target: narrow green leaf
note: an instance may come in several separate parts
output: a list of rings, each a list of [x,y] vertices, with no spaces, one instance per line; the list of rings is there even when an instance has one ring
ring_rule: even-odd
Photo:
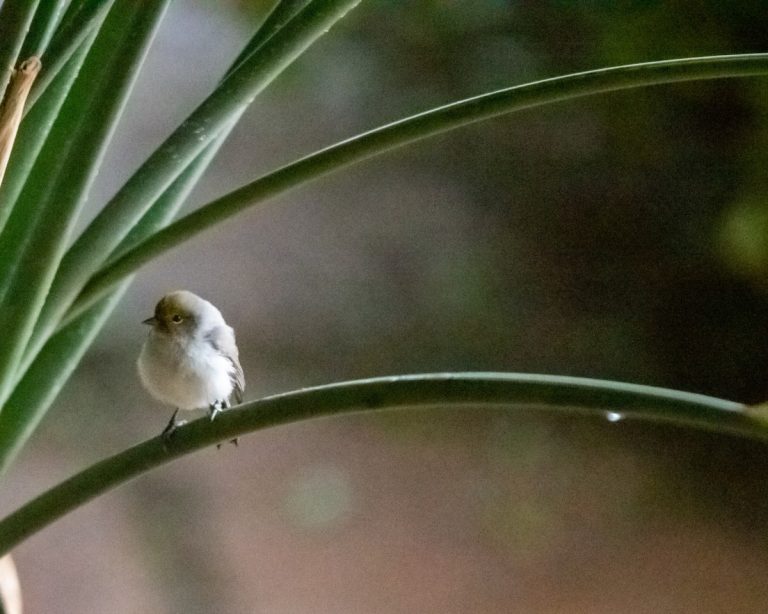
[[[46,344],[31,367],[17,384],[0,414],[0,476],[5,472],[41,421],[51,404],[71,375],[107,318],[119,301],[130,283],[130,278],[107,298],[100,302],[53,336]]]
[[[281,0],[275,5],[271,11],[233,63],[231,68],[227,72],[227,76],[236,70],[264,43],[275,34],[306,7],[313,0]]]
[[[0,474],[5,471],[41,420],[64,382],[80,358],[90,340],[84,336],[85,329],[93,336],[103,324],[112,304],[109,297],[87,312],[85,321],[78,319],[66,326],[41,348],[50,331],[36,328],[25,352],[24,360],[17,374],[21,380],[8,402],[8,409],[0,417]],[[209,145],[153,206],[120,245],[117,250],[126,249],[169,221],[184,201],[237,120],[239,115],[213,143]],[[277,10],[291,1],[278,6],[250,40],[241,56],[258,48],[257,42],[267,40],[262,30],[272,24],[285,22],[274,18],[275,13],[284,15],[287,21],[287,13]],[[122,295],[126,286],[122,285],[118,291]],[[269,28],[271,34],[275,28]]]
[[[132,229],[114,251],[112,256],[123,253],[159,229],[167,225],[176,214],[241,116],[241,111],[225,126],[220,135],[201,152],[186,169],[152,206]],[[305,6],[309,0],[282,0],[274,9],[248,42],[226,74],[227,77],[242,63],[242,59],[251,55]],[[57,327],[58,322],[47,317],[48,313],[45,306],[28,343],[21,365],[16,376],[18,380],[27,369],[47,339]]]
[[[211,144],[164,193],[142,220],[134,229],[136,236],[132,232],[124,241],[127,247],[140,241],[140,237],[148,236],[155,228],[163,227],[178,209],[190,193],[216,153],[218,148],[226,136],[222,134],[222,138]],[[36,358],[50,336],[56,329],[56,323],[40,318],[25,349],[23,361],[17,371],[16,378],[21,378]],[[2,415],[0,412],[0,432],[3,428]],[[4,439],[0,436],[0,447]]]
[[[49,331],[36,328],[25,352],[24,359],[17,373],[17,383],[4,411],[0,413],[0,476],[6,471],[44,416],[90,344],[105,322],[116,303],[130,284],[131,277],[111,294],[62,328],[49,338]],[[191,191],[215,152],[212,146],[166,191],[156,205],[159,212],[175,210]],[[147,228],[151,228],[150,219]]]
[[[459,373],[391,377],[349,382],[301,390],[258,400],[225,412],[212,422],[205,417],[178,428],[169,446],[158,436],[95,464],[36,498],[0,522],[0,553],[7,552],[34,533],[97,496],[147,471],[196,450],[253,431],[315,418],[341,414],[394,409],[428,408],[442,411],[457,407],[494,408],[501,410],[532,409],[592,415],[608,419],[653,421],[764,440],[768,439],[768,429],[761,421],[753,419],[740,404],[695,394],[638,385],[578,378],[523,374],[485,373]]]
[[[48,45],[55,29],[58,24],[68,0],[46,0],[40,4],[35,14],[28,34],[24,41],[20,57],[25,59],[31,56],[41,56]]]
[[[6,331],[0,350],[0,401],[6,400],[16,379],[16,371],[68,241],[77,215],[82,206],[152,37],[169,0],[148,0],[141,3],[118,2],[105,21],[40,154],[27,183],[0,239],[0,254],[20,255],[5,295],[4,309],[0,310],[0,327]]]
[[[175,215],[208,165],[241,117],[242,113],[237,113],[216,139],[211,143],[192,161],[184,172],[168,190],[176,195],[169,198],[165,195],[157,200],[110,255],[109,262],[124,253],[167,224]],[[273,9],[248,42],[225,74],[225,78],[231,75],[249,57],[281,28],[300,12],[311,0],[282,0],[275,5]]]
[[[0,93],[4,92],[9,81],[11,73],[14,68],[33,19],[39,0],[5,0],[0,7]]]
[[[35,108],[23,119],[2,185],[0,187],[0,232],[1,234],[35,162],[66,97],[79,72],[88,51],[95,37],[93,34],[70,59],[64,69],[60,71]],[[0,260],[0,294],[4,294],[5,282],[11,281],[9,272],[16,261]]]
[[[43,93],[85,40],[91,36],[98,30],[114,0],[74,0],[68,8],[59,26],[54,33],[47,47],[42,59],[44,69],[32,88],[27,103],[28,109],[32,108]]]
[[[45,343],[50,331],[36,328],[25,352],[24,360],[17,374],[20,380],[8,402],[6,411],[0,415],[0,475],[6,470],[44,416],[62,386],[112,309],[114,295],[112,295],[72,322]],[[238,119],[239,114],[230,125],[226,126],[222,134],[204,150],[153,206],[120,245],[117,250],[126,249],[169,221],[185,200]],[[274,17],[276,13],[287,18],[288,12],[277,10],[282,6],[292,4],[284,1],[280,4],[249,41],[240,57],[250,54],[276,30],[269,25],[286,21]],[[122,296],[128,284],[124,284],[116,291]],[[270,35],[263,34],[266,27]]]
[[[130,279],[116,290],[117,296],[111,294],[62,328],[56,334],[49,338],[51,330],[36,328],[25,352],[24,359],[17,373],[18,382],[7,404],[8,408],[0,414],[0,476],[6,471],[42,419],[63,385],[112,310],[116,299],[122,296],[130,283]],[[172,185],[155,204],[152,211],[155,215],[142,220],[145,232],[150,232],[157,225],[164,225],[185,200],[214,156],[217,148],[227,135],[226,134],[209,146]],[[129,235],[125,241],[129,241],[133,237]],[[86,330],[90,336],[85,336]]]
[[[187,168],[151,207],[123,240],[115,250],[116,255],[122,253],[139,243],[154,232],[168,224],[191,192],[217,153],[223,142],[229,135],[232,126],[230,126],[189,164]],[[55,328],[56,323],[52,321],[51,326]]]
[[[203,150],[278,74],[361,0],[315,0],[275,34],[233,72],[151,156],[93,221],[68,252],[62,263],[49,295],[44,317],[46,321],[58,322],[88,279],[105,261],[156,200]]]
[[[116,283],[156,257],[214,225],[248,208],[286,191],[349,165],[446,131],[511,112],[584,96],[639,87],[702,79],[754,76],[768,74],[768,53],[683,59],[615,67],[579,73],[516,86],[453,103],[384,126],[346,140],[301,159],[263,177],[204,206],[158,232],[98,272],[86,285],[63,321],[75,316],[105,294]]]

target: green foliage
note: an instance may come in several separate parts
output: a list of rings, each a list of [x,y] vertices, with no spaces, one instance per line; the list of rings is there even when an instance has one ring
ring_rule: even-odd
[[[204,418],[180,427],[169,444],[158,436],[96,464],[45,493],[0,522],[0,554],[6,552],[29,535],[85,502],[138,475],[193,451],[257,430],[307,419],[353,412],[426,407],[446,410],[455,407],[495,407],[506,409],[537,407],[548,410],[593,414],[609,420],[630,419],[651,420],[761,438],[768,436],[761,422],[745,412],[742,405],[705,396],[643,386],[578,378],[516,374],[470,373],[389,377],[323,386],[264,398],[225,412],[214,422]]]
[[[42,54],[43,72],[33,90],[0,197],[0,323],[5,335],[0,351],[0,468],[5,471],[40,421],[140,266],[232,215],[302,183],[429,136],[509,112],[594,94],[663,83],[768,74],[768,54],[734,55],[653,62],[578,73],[504,89],[440,107],[345,140],[267,174],[171,224],[172,219],[247,106],[302,53],[361,1],[357,0],[283,0],[278,3],[214,90],[144,163],[74,241],[73,228],[152,37],[169,1],[75,0],[59,20],[63,2],[41,3],[6,0],[0,10],[0,59],[5,67],[20,63],[22,51]],[[400,378],[343,384],[261,400],[227,414],[213,424],[198,421],[183,428],[168,449],[156,438],[96,465],[49,492],[0,523],[0,550],[5,550],[74,507],[137,474],[183,454],[250,430],[321,415],[361,410],[419,406],[488,405],[511,408],[519,404],[631,416],[764,438],[764,424],[754,421],[739,405],[707,398],[628,385],[557,378],[482,374]]]
[[[8,332],[0,350],[0,373],[11,374],[16,372],[69,241],[71,232],[101,162],[105,150],[158,22],[169,0],[143,3],[117,3],[106,20],[89,52],[77,78],[71,87],[20,194],[0,241],[0,252],[4,255],[2,273],[3,284],[0,298],[11,296],[0,313],[0,324]],[[0,404],[9,397],[14,381],[13,376],[5,376],[0,385]]]
[[[0,317],[13,333],[0,350],[0,397],[7,401],[16,386],[23,387],[33,381],[53,390],[60,388],[64,373],[70,373],[83,351],[87,335],[68,334],[67,326],[82,327],[82,321],[103,322],[112,301],[107,300],[82,318],[67,320],[62,337],[52,337],[62,324],[62,315],[92,273],[127,241],[138,241],[170,219],[200,176],[226,134],[254,97],[303,51],[360,0],[318,0],[297,12],[296,2],[275,12],[265,23],[276,33],[275,25],[285,24],[274,37],[257,33],[247,45],[242,57],[213,93],[143,165],[64,254],[63,249],[106,144],[155,27],[167,2],[117,3],[92,50],[88,52],[80,88],[68,82],[56,90],[67,97],[61,110],[53,104],[46,106],[59,122],[61,133],[56,139],[54,131],[36,134],[48,145],[49,160],[44,160],[45,147],[40,145],[30,171],[31,153],[17,172],[32,175],[16,193],[8,231],[0,235],[0,266],[4,271],[2,289],[23,294],[25,301],[9,300]],[[29,403],[16,395],[12,419],[0,411],[0,466],[5,470],[23,443],[15,438],[28,436],[32,429],[25,423],[37,424],[52,398],[43,390]],[[96,3],[87,3],[64,18],[60,40],[80,40],[81,32],[93,28],[93,19],[76,20],[81,10],[95,16]],[[34,360],[55,338],[59,338],[59,360],[67,365],[46,376]],[[72,155],[56,155],[57,139],[63,138]],[[46,196],[53,219],[48,219],[38,201]],[[61,207],[56,189],[63,187],[68,206]],[[80,143],[72,131],[73,116],[80,128]],[[61,339],[70,339],[73,346],[63,349]],[[39,180],[50,165],[49,179]],[[104,99],[111,99],[114,106],[105,105]],[[88,112],[88,103],[99,107]],[[77,75],[79,65],[70,71]],[[25,189],[32,193],[25,200]]]
[[[306,182],[348,165],[449,130],[506,113],[584,96],[636,87],[696,79],[764,74],[768,71],[768,54],[756,54],[661,62],[626,66],[575,74],[502,90],[455,103],[386,125],[306,157],[214,201],[153,235],[121,256],[101,271],[95,273],[73,305],[70,317],[74,317],[109,290],[111,286],[160,254],[213,225],[247,208]]]
[[[28,31],[32,23],[39,0],[10,0],[3,3],[0,9],[0,65],[3,71],[0,75],[0,90],[4,92],[11,75],[10,69],[15,66]]]

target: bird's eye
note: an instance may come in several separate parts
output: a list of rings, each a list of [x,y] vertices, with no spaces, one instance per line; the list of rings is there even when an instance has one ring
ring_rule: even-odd
[[[176,314],[172,316],[172,321],[175,323],[179,323],[181,322],[183,318],[178,314]]]

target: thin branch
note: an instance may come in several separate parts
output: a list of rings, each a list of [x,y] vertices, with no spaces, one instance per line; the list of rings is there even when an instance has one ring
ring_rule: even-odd
[[[739,55],[689,58],[607,68],[562,76],[508,88],[459,101],[388,124],[330,146],[285,166],[225,195],[181,218],[148,238],[105,266],[89,280],[62,320],[65,324],[105,294],[124,277],[133,273],[146,263],[220,222],[246,209],[308,182],[340,169],[417,141],[477,122],[512,112],[585,96],[647,86],[703,79],[768,75],[768,54]]]
[[[139,168],[97,215],[70,247],[61,263],[49,293],[41,321],[59,322],[91,275],[107,261],[111,254],[163,193],[238,114],[288,66],[362,0],[314,0],[269,39],[221,82],[215,89]]]
[[[748,414],[742,404],[689,393],[637,385],[579,378],[524,374],[484,373],[457,373],[389,377],[349,382],[300,390],[251,402],[224,413],[212,423],[207,417],[181,426],[167,446],[160,435],[101,461],[49,490],[0,521],[0,554],[7,552],[29,536],[88,501],[145,472],[199,449],[260,429],[331,415],[402,408],[427,408],[443,410],[458,407],[510,409],[524,408],[592,415],[612,421],[634,419],[702,429],[760,439],[768,439],[768,425]]]

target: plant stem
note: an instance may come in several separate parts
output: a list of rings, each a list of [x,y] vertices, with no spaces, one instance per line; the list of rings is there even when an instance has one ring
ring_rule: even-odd
[[[42,59],[45,66],[45,70],[35,84],[30,94],[28,105],[31,108],[82,44],[99,28],[107,12],[115,0],[75,0],[69,6],[51,39]]]
[[[40,3],[31,23],[29,31],[25,38],[20,57],[41,56],[44,52],[49,43],[63,13],[68,0],[47,0]]]
[[[118,2],[107,17],[39,155],[0,240],[0,251],[12,265],[11,274],[3,277],[4,297],[13,296],[0,311],[0,328],[6,331],[0,350],[0,403],[4,403],[11,394],[18,367],[62,257],[71,238],[71,232],[101,163],[105,151],[160,20],[170,0],[146,0],[138,3]]]
[[[440,133],[507,113],[579,97],[639,87],[702,79],[754,76],[768,74],[768,53],[683,59],[615,67],[579,73],[516,86],[453,103],[392,123],[340,142],[283,167],[200,208],[158,232],[117,259],[96,274],[83,289],[64,320],[68,321],[106,293],[115,284],[151,260],[214,225],[256,204],[346,166]]]
[[[58,73],[30,113],[26,113],[19,130],[19,134],[0,190],[0,235],[5,228],[6,223],[26,184],[28,177],[57,117],[95,37],[94,32],[82,42],[80,47],[69,59],[67,63]],[[0,261],[0,293],[9,277],[10,268],[8,262]],[[26,109],[30,108],[28,99]]]
[[[236,70],[264,43],[282,28],[313,0],[279,0],[258,28],[256,32],[234,61],[227,73],[227,76]]]
[[[68,380],[103,324],[121,298],[130,283],[129,278],[115,291],[51,337],[39,353],[35,361],[17,384],[0,414],[0,476],[6,471],[45,415],[47,410]]]
[[[601,418],[652,421],[768,440],[767,424],[750,416],[740,404],[705,396],[645,386],[579,378],[523,374],[485,373],[459,373],[401,376],[362,380],[300,390],[255,401],[226,412],[212,422],[206,417],[179,427],[167,446],[160,435],[97,463],[49,490],[0,521],[0,554],[10,550],[26,538],[87,501],[151,469],[199,449],[256,430],[331,415],[401,408],[427,408],[444,410],[457,407],[512,409],[526,408],[594,415]]]
[[[33,19],[39,0],[5,0],[0,8],[0,97],[4,93],[14,68]]]
[[[110,255],[110,262],[170,222],[176,214],[242,115],[244,108],[232,117],[219,134],[187,167],[161,197],[156,200]],[[238,69],[245,59],[258,52],[259,48],[300,12],[311,0],[281,0],[276,5],[248,42],[226,73],[224,79]],[[22,377],[49,337],[58,327],[58,322],[49,317],[50,305],[38,320],[25,350],[23,360],[16,374],[17,380]],[[0,432],[3,424],[0,418]],[[3,469],[0,463],[0,474]]]
[[[289,65],[362,0],[314,0],[254,52],[248,56],[150,157],[94,219],[66,253],[49,294],[41,320],[57,324],[92,274],[101,267],[135,224],[139,222],[151,206],[200,153],[220,134],[222,129],[239,113]]]

